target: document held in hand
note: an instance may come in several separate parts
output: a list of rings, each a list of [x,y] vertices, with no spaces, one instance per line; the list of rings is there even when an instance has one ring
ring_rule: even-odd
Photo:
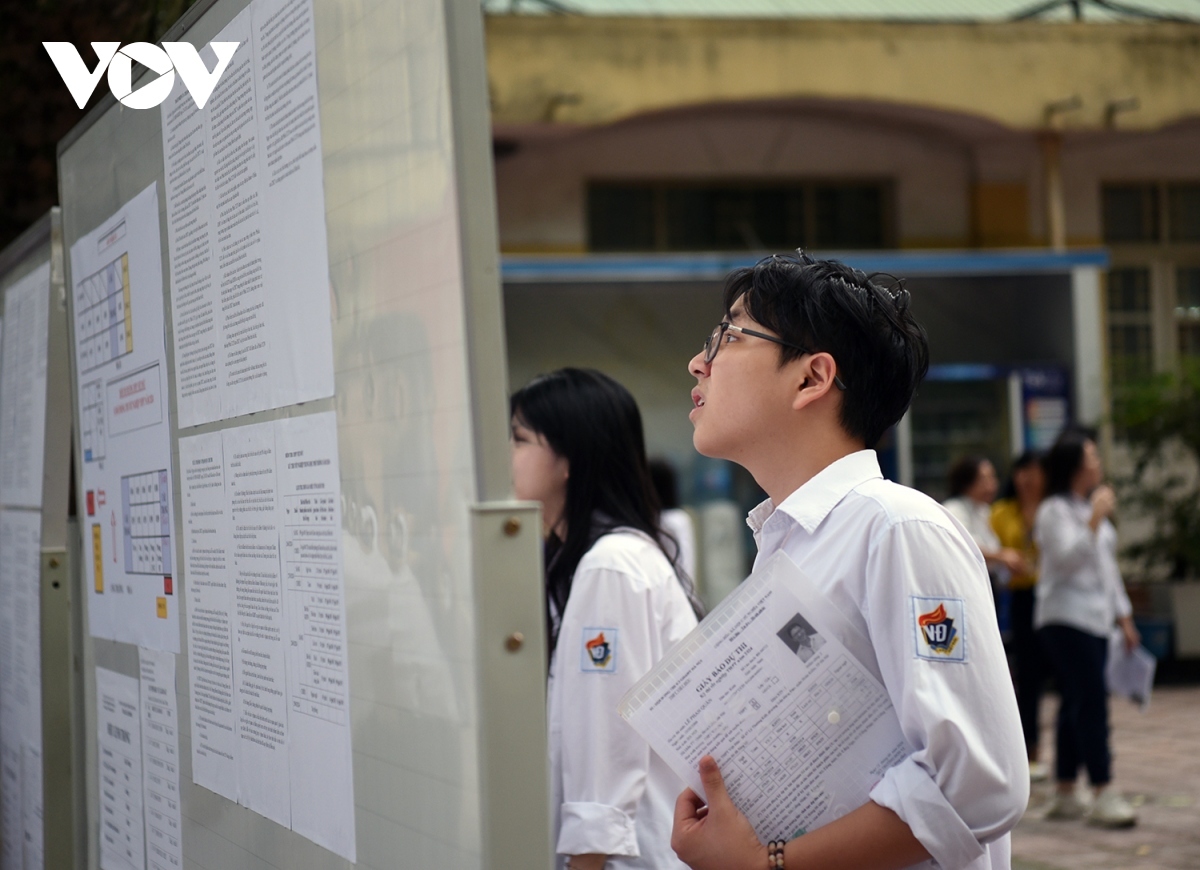
[[[878,679],[869,643],[837,612],[811,580],[781,551],[755,572],[623,697],[618,712],[697,794],[704,795],[698,772],[699,759],[709,753],[716,759],[735,805],[746,815],[761,840],[798,836],[828,823],[866,803],[870,791],[888,769],[911,753],[888,695]]]

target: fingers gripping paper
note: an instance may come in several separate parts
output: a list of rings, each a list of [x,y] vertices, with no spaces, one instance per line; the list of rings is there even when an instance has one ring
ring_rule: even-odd
[[[733,802],[748,818],[761,840],[797,836],[834,820],[867,802],[869,793],[888,768],[911,754],[888,696],[876,676],[838,640],[854,629],[830,623],[837,618],[816,587],[784,553],[779,553],[753,574],[621,699],[619,712],[699,795],[703,793],[697,770],[700,758],[711,753],[720,767]]]

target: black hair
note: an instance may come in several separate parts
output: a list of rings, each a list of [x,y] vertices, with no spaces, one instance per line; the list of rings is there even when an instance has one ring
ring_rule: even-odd
[[[972,487],[979,477],[982,465],[990,460],[980,454],[970,454],[958,458],[950,467],[948,471],[948,480],[949,496],[953,498],[961,497]]]
[[[726,313],[740,297],[749,316],[785,340],[813,352],[826,351],[834,357],[845,390],[841,392],[840,423],[847,433],[873,448],[887,429],[901,419],[929,365],[927,333],[910,313],[910,295],[900,280],[876,273],[870,275],[833,260],[817,260],[798,250],[795,254],[770,256],[749,267],[737,269],[728,276],[723,293]],[[800,357],[804,350],[780,345],[780,366]],[[874,281],[880,277],[889,279],[888,287]]]
[[[667,557],[698,616],[702,613],[690,580],[678,565],[678,543],[660,527],[660,510],[646,458],[642,420],[636,401],[626,388],[607,375],[592,369],[565,368],[537,377],[511,395],[510,417],[543,437],[556,454],[567,459],[569,470],[564,511],[566,524],[565,541],[552,533],[546,544],[545,560],[548,623],[551,653],[557,644],[557,622],[565,611],[576,567],[597,539],[621,526],[636,529],[651,537]]]
[[[1039,466],[1045,469],[1045,458],[1040,450],[1033,449],[1026,449],[1012,463],[1008,479],[1000,497],[1004,499],[1015,499],[1017,495],[1015,479],[1018,472],[1032,466]]]
[[[1088,441],[1095,443],[1096,437],[1094,432],[1081,428],[1070,428],[1060,434],[1048,453],[1045,460],[1047,496],[1066,494],[1070,492],[1073,479],[1082,465],[1085,445]]]
[[[648,461],[651,478],[661,510],[679,508],[679,503],[676,471],[666,459],[656,457]]]

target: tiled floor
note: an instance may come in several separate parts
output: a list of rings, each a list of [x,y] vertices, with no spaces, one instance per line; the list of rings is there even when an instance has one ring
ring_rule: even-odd
[[[1148,870],[1200,868],[1200,686],[1157,688],[1148,710],[1144,714],[1126,700],[1111,700],[1114,786],[1138,806],[1138,826],[1124,831],[1109,831],[1087,826],[1084,822],[1054,822],[1041,819],[1052,787],[1049,783],[1035,786],[1027,814],[1013,834],[1014,870],[1116,870],[1121,867]],[[1054,717],[1058,697],[1050,696],[1043,707],[1043,758],[1052,762]]]

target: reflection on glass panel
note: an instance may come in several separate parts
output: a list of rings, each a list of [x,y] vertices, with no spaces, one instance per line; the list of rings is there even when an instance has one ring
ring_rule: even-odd
[[[668,187],[665,191],[666,204],[667,248],[673,250],[736,250],[789,249],[804,243],[803,213],[804,188],[800,187],[719,186],[715,187]]]
[[[912,402],[911,413],[914,487],[940,501],[949,495],[947,475],[950,464],[964,455],[983,455],[999,465],[1013,453],[1009,442],[1007,381],[1003,379],[962,381],[926,380]]]
[[[823,186],[815,187],[816,217],[816,245],[822,248],[878,248],[883,246],[884,205],[882,188],[878,185],[849,185]]]
[[[1182,184],[1168,186],[1169,236],[1172,241],[1200,241],[1200,184]]]
[[[655,191],[648,185],[604,185],[590,185],[588,196],[589,248],[596,251],[643,251],[656,249],[655,214]]]
[[[1102,191],[1104,230],[1105,242],[1143,242],[1156,241],[1159,235],[1158,226],[1158,192],[1155,184],[1138,184],[1134,185],[1105,185]]]
[[[1149,268],[1141,267],[1135,268],[1122,268],[1110,270],[1108,277],[1108,311],[1115,313],[1149,313],[1151,305]]]
[[[1176,274],[1176,305],[1175,312],[1177,316],[1200,317],[1200,267],[1189,266],[1178,268]]]
[[[1179,326],[1179,353],[1182,358],[1196,360],[1200,360],[1200,323],[1196,324],[1183,324]]]
[[[755,182],[649,181],[645,182],[593,182],[588,186],[587,207],[589,249],[598,251],[790,250],[799,247],[833,249],[883,247],[889,238],[884,184],[876,182],[819,183],[796,181],[777,183]]]
[[[1113,383],[1121,383],[1146,377],[1151,374],[1153,365],[1153,353],[1150,325],[1111,325],[1109,329],[1109,356]]]

